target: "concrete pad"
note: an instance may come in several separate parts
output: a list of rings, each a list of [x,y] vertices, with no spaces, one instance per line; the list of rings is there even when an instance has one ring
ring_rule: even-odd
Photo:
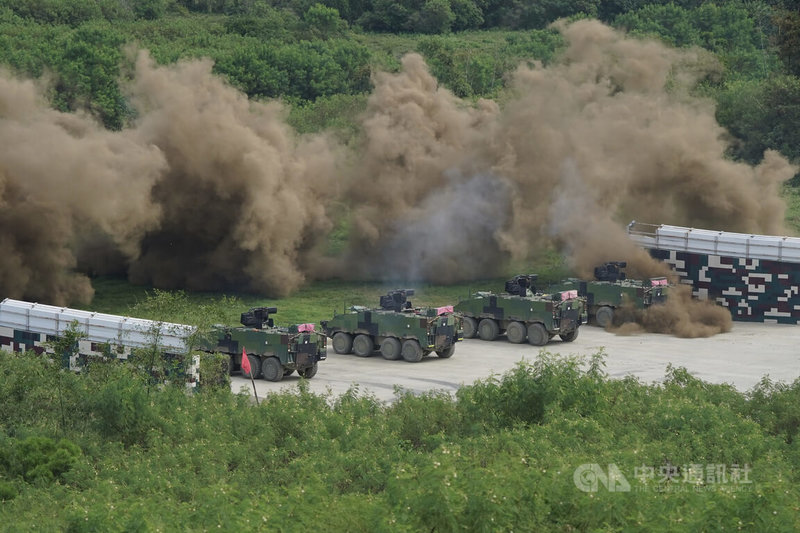
[[[369,393],[384,401],[394,400],[396,386],[417,393],[434,390],[443,390],[453,393],[461,386],[490,376],[503,374],[521,360],[534,360],[542,349],[554,354],[589,356],[604,348],[606,355],[606,371],[613,379],[633,375],[646,382],[662,381],[669,363],[677,367],[685,367],[697,378],[713,383],[728,383],[743,391],[749,390],[767,374],[774,381],[792,382],[800,376],[800,326],[794,325],[734,322],[732,331],[707,338],[683,339],[667,335],[645,333],[631,336],[620,336],[592,326],[581,326],[579,337],[573,343],[564,343],[556,337],[543,349],[526,344],[515,345],[502,338],[492,342],[470,339],[457,344],[455,354],[448,360],[429,355],[419,363],[385,360],[378,354],[368,358],[335,354],[329,343],[327,360],[320,363],[318,374],[309,381],[310,391],[338,396],[356,384],[360,391]],[[300,378],[295,374],[278,383],[254,380],[260,398],[273,391],[295,389]],[[231,377],[232,391],[246,390],[253,394],[251,382],[236,375]]]

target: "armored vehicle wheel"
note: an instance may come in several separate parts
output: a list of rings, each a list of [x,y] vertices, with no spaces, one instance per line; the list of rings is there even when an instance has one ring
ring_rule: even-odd
[[[275,382],[281,381],[284,376],[284,370],[282,365],[278,358],[274,357],[265,357],[262,363],[262,370],[264,379]]]
[[[252,378],[250,377],[256,378],[261,376],[261,361],[260,357],[248,354],[247,356],[249,360],[251,371],[250,373],[245,372],[242,369],[242,376],[246,378]]]
[[[482,319],[478,326],[478,334],[482,340],[491,341],[495,340],[499,334],[499,327],[496,321],[492,319]]]
[[[353,344],[353,339],[351,335],[343,332],[338,332],[333,335],[332,343],[334,350],[338,354],[348,354],[351,352]]]
[[[313,378],[316,374],[318,369],[318,363],[314,362],[312,366],[301,369],[298,370],[298,373],[302,378],[309,379]]]
[[[559,335],[563,342],[571,342],[575,340],[578,336],[579,328],[575,328],[574,330],[569,333],[562,333]]]
[[[408,339],[403,342],[402,347],[402,355],[403,359],[409,362],[418,362],[422,360],[423,356],[423,351],[418,341],[413,339]]]
[[[470,317],[463,317],[463,334],[464,338],[472,338],[476,337],[478,327],[477,322],[474,318]]]
[[[374,344],[371,338],[366,335],[361,334],[357,335],[353,341],[353,351],[357,356],[362,357],[367,357],[371,355],[374,350]]]
[[[388,360],[398,360],[401,356],[401,343],[399,339],[392,337],[387,337],[381,344],[380,350],[383,357]]]
[[[283,373],[283,377],[287,377],[293,374],[294,370],[292,369],[284,369]]]
[[[542,346],[546,344],[550,338],[544,326],[540,323],[535,323],[528,326],[528,342],[533,345],[538,346]]]
[[[597,311],[595,316],[595,320],[597,325],[604,328],[612,323],[614,316],[614,311],[612,307],[606,306],[601,306]]]
[[[455,348],[455,344],[451,344],[449,347],[443,350],[437,350],[436,352],[438,357],[441,358],[450,358],[454,353]]]
[[[515,322],[510,323],[507,328],[506,333],[507,338],[510,342],[518,344],[524,342],[526,339],[527,333],[525,325],[520,322]]]

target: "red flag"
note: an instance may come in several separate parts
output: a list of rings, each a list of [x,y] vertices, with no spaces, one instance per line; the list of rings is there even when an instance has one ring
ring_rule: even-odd
[[[242,372],[246,374],[250,374],[251,370],[249,359],[246,352],[245,348],[243,346],[241,365]]]

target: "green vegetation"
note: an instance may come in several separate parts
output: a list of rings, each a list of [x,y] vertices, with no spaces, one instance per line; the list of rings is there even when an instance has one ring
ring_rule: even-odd
[[[416,396],[400,391],[394,404],[384,405],[355,387],[341,398],[311,394],[302,381],[296,392],[270,395],[258,408],[222,383],[191,395],[177,386],[155,387],[143,365],[93,361],[81,376],[60,370],[59,364],[36,355],[0,353],[0,519],[4,529],[72,531],[318,529],[321,522],[334,531],[676,530],[725,530],[792,531],[799,529],[800,381],[782,385],[765,380],[748,394],[697,380],[679,368],[671,368],[662,385],[610,379],[602,372],[602,353],[587,363],[544,354],[509,373],[462,388],[455,397],[440,392]],[[755,164],[768,147],[800,161],[800,56],[797,2],[598,1],[424,0],[321,1],[153,0],[83,2],[78,0],[0,0],[0,63],[19,75],[49,78],[51,106],[64,111],[87,110],[109,129],[123,129],[137,117],[119,82],[130,74],[126,44],[149,50],[156,61],[166,65],[184,58],[211,57],[216,72],[253,99],[279,98],[291,104],[290,123],[300,132],[332,130],[348,143],[362,135],[355,119],[365,107],[373,68],[396,69],[403,52],[422,52],[440,83],[463,98],[502,98],[508,73],[523,61],[549,62],[562,44],[559,35],[546,27],[558,17],[594,17],[643,37],[655,37],[678,47],[702,46],[720,62],[719,73],[702,81],[696,91],[716,101],[718,121],[735,137],[730,156]],[[241,312],[254,305],[276,305],[278,323],[319,322],[349,304],[377,305],[379,295],[398,285],[334,281],[312,283],[289,298],[266,301],[257,296],[152,291],[114,278],[95,279],[93,310],[192,324],[237,323]],[[631,484],[632,492],[581,492],[572,479],[576,468],[587,463],[618,466]],[[453,304],[471,290],[499,288],[503,279],[446,287],[413,285],[417,305]],[[544,282],[562,278],[567,268],[554,252],[537,265],[513,265],[515,272],[536,272]],[[800,182],[796,176],[784,189],[789,226],[800,232]],[[719,468],[748,467],[751,484],[718,481]],[[691,465],[714,466],[715,478],[693,476]],[[330,248],[340,250],[348,228],[335,229]],[[649,469],[657,476],[644,484],[635,474]],[[681,468],[673,481],[659,480],[672,467]]]
[[[301,381],[297,391],[270,395],[256,408],[246,397],[223,390],[204,390],[189,396],[179,387],[149,388],[147,379],[125,363],[93,363],[82,376],[65,372],[35,354],[0,354],[0,497],[0,517],[8,530],[120,531],[181,530],[298,530],[318,527],[322,516],[329,531],[488,531],[526,529],[545,531],[644,529],[650,531],[725,529],[790,531],[800,527],[797,442],[800,384],[775,384],[765,380],[746,396],[725,385],[703,383],[679,368],[670,368],[663,384],[644,384],[634,379],[610,380],[603,372],[602,352],[587,363],[543,353],[533,362],[522,362],[505,376],[494,376],[461,389],[455,397],[437,392],[416,396],[399,391],[395,403],[386,406],[355,387],[340,397],[312,394]],[[611,492],[600,484],[596,493],[578,490],[572,475],[582,465],[595,463],[604,471],[614,464],[630,483],[630,491]],[[62,380],[64,415],[55,409],[55,380]]]
[[[800,235],[800,190],[795,187],[785,186],[783,197],[787,204],[787,209],[786,216],[787,226],[796,233]]]
[[[697,91],[717,101],[717,119],[736,137],[730,156],[755,164],[767,148],[777,149],[792,160],[800,160],[800,133],[796,126],[800,112],[797,2],[785,1],[734,2],[554,0],[536,2],[455,0],[349,1],[141,0],[125,3],[108,0],[90,3],[67,0],[0,0],[0,63],[25,76],[46,76],[52,80],[51,105],[65,111],[87,109],[108,128],[121,129],[136,117],[119,83],[129,66],[123,48],[127,43],[149,51],[158,63],[169,64],[183,58],[209,57],[215,62],[214,71],[252,98],[279,98],[293,105],[291,123],[303,132],[333,129],[347,141],[360,135],[354,119],[363,108],[371,88],[370,73],[373,69],[397,69],[399,56],[412,50],[423,54],[440,83],[464,98],[488,97],[501,99],[508,74],[521,62],[537,60],[546,64],[561,45],[560,35],[546,26],[558,18],[594,17],[637,36],[658,38],[675,47],[704,47],[719,60],[720,70],[701,83]]]

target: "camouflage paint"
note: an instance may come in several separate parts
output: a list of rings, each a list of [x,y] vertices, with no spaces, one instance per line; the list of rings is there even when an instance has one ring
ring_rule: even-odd
[[[372,338],[375,349],[379,347],[384,339],[392,337],[401,341],[412,340],[418,341],[426,356],[434,351],[445,351],[464,338],[459,317],[446,310],[440,314],[436,308],[410,308],[399,312],[382,309],[372,309],[355,305],[343,313],[337,314],[330,320],[321,322],[325,335],[332,337],[338,332],[343,332],[354,336],[363,334]]]
[[[319,362],[326,359],[327,339],[324,335],[313,331],[308,331],[309,327],[304,327],[302,333],[297,325],[288,328],[276,327],[267,327],[263,329],[240,327],[215,326],[199,348],[204,351],[228,354],[231,358],[231,370],[241,370],[242,349],[244,348],[249,355],[260,356],[262,361],[270,357],[277,357],[285,371],[303,371],[314,366]],[[263,377],[261,374],[253,377]]]
[[[521,296],[506,294],[496,294],[489,292],[476,292],[470,298],[461,301],[454,307],[455,311],[463,316],[479,320],[486,318],[496,320],[502,333],[511,322],[521,322],[527,325],[540,322],[551,337],[557,334],[568,334],[577,330],[579,326],[587,321],[585,300],[572,291],[562,293]]]
[[[587,311],[589,318],[594,318],[599,308],[605,306],[614,309],[628,303],[637,309],[643,309],[655,303],[661,303],[666,299],[669,289],[668,285],[661,283],[666,283],[666,278],[653,278],[649,280],[623,280],[614,282],[604,281],[587,281],[574,278],[570,278],[552,286],[548,289],[552,292],[571,290],[578,290],[579,294],[586,297]]]
[[[728,308],[734,321],[773,322],[788,324],[800,324],[800,264],[760,259],[749,259],[670,250],[649,249],[651,255],[668,263],[680,277],[680,282],[692,286],[694,295],[701,299],[711,299]]]
[[[95,360],[108,359],[127,360],[131,355],[133,347],[120,344],[102,343],[84,339],[80,339],[76,348],[72,354],[60,354],[60,363],[63,368],[79,372],[83,370],[89,362]],[[0,326],[0,350],[11,352],[18,352],[33,351],[38,354],[56,355],[50,343],[59,340],[55,336],[29,331]],[[199,380],[199,356],[191,356],[191,361],[186,375],[187,383],[193,388]],[[183,366],[180,362],[186,357],[185,353],[162,352],[164,359],[175,362],[174,368],[179,368]],[[185,375],[180,371],[181,378]]]
[[[702,300],[713,300],[730,311],[733,320],[800,324],[800,238],[768,235],[756,235],[663,225],[655,225],[633,221],[628,226],[629,237],[656,258],[668,263],[679,277],[682,284],[692,285],[692,294]]]

